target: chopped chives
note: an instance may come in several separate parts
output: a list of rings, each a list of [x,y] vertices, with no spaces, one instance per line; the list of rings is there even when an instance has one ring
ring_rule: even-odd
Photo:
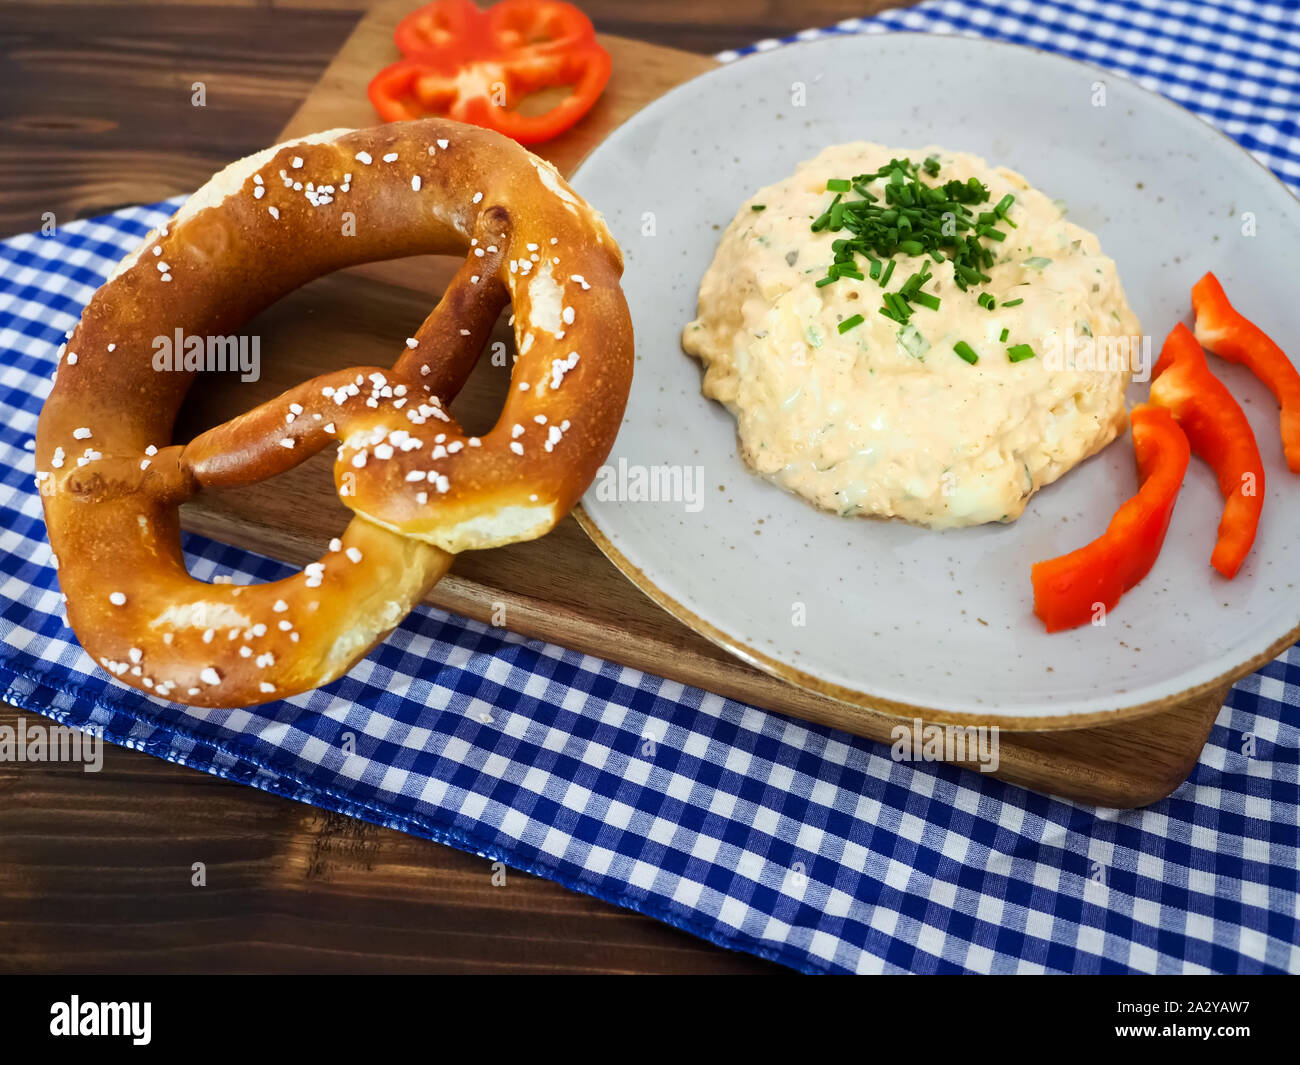
[[[888,317],[901,324],[907,324],[911,310],[906,300],[894,293],[885,293],[882,298],[883,304],[880,310]]]
[[[956,354],[969,364],[974,364],[978,362],[978,356],[966,341],[959,341],[952,346]]]
[[[843,334],[861,324],[865,321],[863,315],[859,314],[856,314],[838,324],[838,329],[839,334]]]
[[[1035,353],[1031,346],[1027,344],[1019,344],[1007,348],[1008,357],[1011,362],[1018,362],[1035,357]]]
[[[1012,300],[1004,301],[1002,305],[1005,308],[1017,306],[1024,302],[1023,298],[1019,298]]]
[[[905,297],[909,298],[933,275],[923,272],[917,272],[909,276],[900,288],[899,293]]]
[[[756,204],[751,206],[751,210],[755,212],[759,212],[766,209],[766,204]]]
[[[996,302],[993,296],[987,292],[982,292],[978,298],[979,305],[990,311],[996,308]]]
[[[838,279],[839,274],[831,274],[820,279],[815,282],[816,287],[823,287],[832,283]]]
[[[1008,338],[1009,334],[1009,328],[1003,328],[1000,333],[999,342],[1005,343]]]
[[[883,293],[881,313],[905,324],[916,307],[937,308],[940,298],[920,290],[932,279],[928,263],[952,262],[955,281],[961,290],[977,289],[991,282],[989,272],[996,262],[991,244],[1007,239],[999,220],[1012,224],[1005,214],[1016,198],[1009,194],[993,205],[988,188],[977,179],[939,181],[942,165],[936,155],[917,163],[908,158],[895,158],[871,173],[828,178],[825,188],[833,197],[822,214],[810,220],[812,232],[833,231],[833,261],[826,270],[827,279],[861,278],[863,270],[883,288],[888,288],[900,254],[924,257],[921,271],[912,274],[895,294]],[[997,302],[989,295],[980,298],[981,306],[992,311]],[[868,187],[877,182],[882,191],[875,195]],[[863,258],[869,265],[858,266]]]

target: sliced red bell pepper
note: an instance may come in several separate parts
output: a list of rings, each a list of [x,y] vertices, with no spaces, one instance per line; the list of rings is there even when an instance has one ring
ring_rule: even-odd
[[[1234,578],[1254,542],[1264,499],[1265,476],[1261,455],[1248,419],[1227,388],[1211,373],[1199,343],[1187,327],[1180,322],[1167,337],[1155,367],[1150,393],[1151,402],[1168,410],[1186,434],[1192,450],[1214,469],[1225,504],[1211,561],[1212,566],[1228,579]]]
[[[413,11],[400,21],[394,31],[395,42],[402,55],[410,56],[452,45],[456,40],[469,38],[472,27],[482,18],[479,9],[471,0],[436,0]]]
[[[1300,473],[1300,374],[1282,349],[1256,325],[1238,312],[1229,301],[1219,281],[1212,272],[1208,272],[1192,289],[1192,300],[1195,313],[1195,339],[1221,358],[1246,365],[1273,394],[1280,404],[1281,434],[1287,465],[1292,472]]]
[[[1102,536],[1074,552],[1033,565],[1031,577],[1034,590],[1034,611],[1051,633],[1093,622],[1099,604],[1107,612],[1115,607],[1122,595],[1145,577],[1159,556],[1191,453],[1187,437],[1166,410],[1146,403],[1135,408],[1131,415],[1132,435],[1141,485],[1138,494],[1121,505]]]
[[[368,94],[379,115],[389,122],[438,115],[496,130],[526,145],[552,139],[573,125],[592,107],[607,83],[612,68],[609,54],[596,42],[593,25],[577,7],[559,0],[506,0],[481,13],[470,0],[437,0],[402,20],[395,33],[396,44],[406,57],[381,71],[370,83]],[[562,87],[569,90],[553,107],[535,115],[520,109],[521,101],[533,93]]]
[[[595,31],[590,19],[577,7],[562,0],[505,0],[482,12],[471,0],[436,0],[411,13],[398,23],[393,38],[402,55],[410,57],[438,51],[445,48],[464,49],[467,42],[488,38],[490,43],[520,55],[562,50],[569,46],[594,39]]]

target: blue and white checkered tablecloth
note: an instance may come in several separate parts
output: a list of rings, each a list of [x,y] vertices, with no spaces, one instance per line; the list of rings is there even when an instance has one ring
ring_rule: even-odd
[[[0,245],[0,697],[73,726],[102,726],[106,738],[216,775],[482,854],[663,920],[707,939],[809,971],[1300,971],[1300,651],[1293,649],[1234,688],[1191,777],[1173,796],[1141,812],[1082,808],[945,766],[895,763],[884,746],[770,714],[705,692],[428,609],[419,610],[352,674],[320,691],[255,709],[203,711],[146,698],[97,671],[65,625],[33,480],[32,438],[59,344],[111,267],[176,205],[135,208]],[[1043,47],[1107,66],[1171,96],[1230,133],[1294,187],[1300,186],[1300,9],[1293,3],[1089,2],[941,0],[811,34],[920,30],[979,34]],[[288,571],[278,563],[196,537],[186,538],[191,570],[198,578],[275,579]]]

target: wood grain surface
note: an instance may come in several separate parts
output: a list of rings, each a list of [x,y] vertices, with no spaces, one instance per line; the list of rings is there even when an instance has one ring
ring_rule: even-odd
[[[0,236],[37,229],[46,210],[62,221],[193,191],[225,163],[270,144],[371,4],[365,0],[160,0],[150,3],[0,0],[0,136],[6,149],[0,156]],[[586,0],[582,4],[600,31],[705,54],[900,5],[895,0]],[[208,106],[195,109],[190,102],[194,81],[206,82]]]
[[[485,860],[224,782],[120,748],[109,748],[103,773],[85,775],[77,767],[0,764],[0,970],[535,971],[778,971],[763,961],[717,949],[663,925],[514,872],[497,888]],[[363,13],[353,0],[276,0],[272,4],[15,4],[0,0],[0,131],[8,150],[0,158],[0,234],[30,230],[51,210],[60,221],[190,191],[226,162],[272,142],[286,123],[313,122],[312,102],[297,110]],[[620,618],[620,660],[650,667],[671,652],[689,680],[730,695],[719,664],[732,660],[653,609],[629,583],[592,585],[585,575],[605,562],[571,521],[543,541],[462,559],[437,591],[441,605],[480,618],[498,594],[511,596],[510,627],[552,638],[591,651],[594,631]],[[1080,738],[1103,730],[1015,737],[1023,783],[1049,788],[1064,769],[1085,786],[1148,801],[1178,784],[1193,762],[1221,700],[1215,695],[1160,719],[1112,727],[1093,751]],[[381,270],[309,285],[256,324],[265,344],[314,341],[325,366],[356,364],[380,313],[398,338],[423,317],[438,289],[439,265],[426,263],[416,291]],[[600,29],[703,53],[888,6],[827,0],[804,4],[760,0],[626,3],[583,2]],[[237,529],[247,545],[296,563],[315,556],[344,511],[335,503],[309,531],[258,492],[232,493],[213,508],[192,508],[191,526],[223,535]],[[327,470],[318,462],[277,481],[272,492],[318,509]],[[197,396],[184,416],[189,428],[222,418],[255,398],[236,391]],[[487,415],[501,382],[483,368],[465,395],[466,421]],[[301,368],[277,359],[267,363],[269,388],[301,379]],[[771,707],[800,694],[757,673]],[[1155,762],[1138,795],[1124,765]],[[194,861],[207,864],[208,887],[189,884]],[[194,81],[206,85],[207,107],[190,106]],[[539,569],[569,573],[568,580],[539,582]],[[683,77],[709,63],[678,58]],[[0,706],[0,724],[15,724],[17,711]]]

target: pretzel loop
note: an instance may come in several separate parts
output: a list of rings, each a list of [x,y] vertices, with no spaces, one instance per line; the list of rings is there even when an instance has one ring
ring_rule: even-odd
[[[241,705],[286,696],[337,678],[399,622],[444,574],[456,552],[541,536],[572,507],[608,453],[621,419],[631,375],[631,329],[618,281],[622,258],[601,220],[548,165],[495,133],[432,119],[362,131],[333,131],[259,152],[220,173],[125,261],[92,299],[71,339],[37,429],[37,474],[72,626],[88,651],[120,681],[167,698],[198,705]],[[319,376],[181,445],[163,446],[192,375],[158,372],[151,363],[149,338],[179,330],[190,335],[224,335],[293,287],[338,268],[375,259],[459,250],[467,257],[445,294],[390,368],[359,367]],[[332,443],[336,444],[335,487],[355,517],[327,554],[291,578],[259,586],[211,585],[188,576],[180,548],[178,504],[204,488],[247,485],[288,469]],[[513,303],[517,354],[508,397],[497,425],[481,438],[467,436],[445,408],[464,383],[505,303]]]

